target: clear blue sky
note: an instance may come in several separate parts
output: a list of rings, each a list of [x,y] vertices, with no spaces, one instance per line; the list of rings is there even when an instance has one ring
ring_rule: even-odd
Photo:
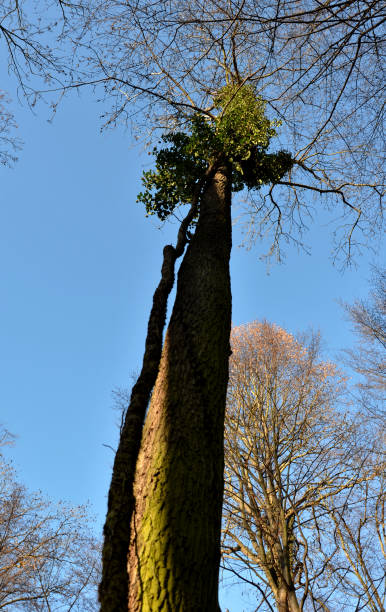
[[[99,525],[103,523],[113,455],[103,444],[117,445],[117,415],[112,409],[111,389],[130,385],[130,373],[139,369],[142,357],[147,319],[155,284],[158,280],[163,245],[175,239],[176,226],[169,225],[160,230],[155,222],[145,218],[142,208],[135,202],[143,166],[151,160],[132,146],[132,136],[122,130],[99,134],[101,109],[88,94],[69,98],[60,106],[53,124],[47,123],[48,109],[41,107],[35,117],[26,109],[13,103],[20,135],[26,143],[13,170],[0,167],[0,255],[1,259],[0,308],[1,317],[0,370],[1,422],[18,437],[12,454],[21,479],[30,489],[40,489],[52,499],[64,499],[74,504],[90,501]],[[258,245],[249,252],[238,247],[243,237],[235,227],[232,263],[233,320],[237,324],[264,317],[294,332],[312,327],[320,329],[325,342],[326,355],[334,357],[339,350],[352,344],[353,336],[337,300],[351,301],[368,293],[369,264],[380,260],[371,253],[364,253],[357,262],[359,268],[347,270],[342,276],[330,261],[332,228],[324,225],[314,227],[305,239],[312,248],[312,257],[290,247],[284,266],[272,266],[268,276],[266,265],[258,259],[262,252]],[[251,609],[242,603],[240,590],[222,592],[222,604],[233,612]]]

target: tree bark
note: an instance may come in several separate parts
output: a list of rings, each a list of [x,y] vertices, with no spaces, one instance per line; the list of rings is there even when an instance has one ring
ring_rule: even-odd
[[[176,258],[176,250],[169,244],[164,249],[164,256],[160,282],[153,296],[153,303],[149,319],[145,351],[141,373],[132,391],[118,448],[115,457],[108,499],[108,510],[104,527],[104,542],[102,554],[102,577],[99,589],[99,599],[101,606],[101,612],[120,612],[126,609],[128,597],[127,562],[127,552],[130,539],[130,523],[134,505],[133,486],[137,461],[146,411],[159,368],[162,346],[162,336],[166,318],[167,300],[174,283],[174,266]]]
[[[168,611],[195,612],[199,610],[218,612],[218,576],[220,557],[221,514],[223,490],[223,447],[224,417],[230,347],[231,301],[229,266],[231,243],[231,222],[230,213],[231,195],[229,170],[223,166],[208,182],[202,198],[200,216],[195,233],[188,247],[179,271],[175,303],[165,339],[159,372],[145,424],[137,466],[134,490],[135,506],[131,530],[132,535],[128,558],[129,588],[129,610],[145,612]]]
[[[278,612],[290,612],[288,604],[287,596],[287,592],[285,588],[283,587],[279,587],[277,595],[277,604]]]
[[[149,319],[142,367],[141,372],[132,390],[129,405],[127,409],[124,424],[115,458],[108,499],[108,509],[104,529],[104,541],[102,555],[102,578],[99,587],[99,600],[101,604],[101,612],[120,612],[128,607],[127,553],[129,548],[131,519],[134,506],[134,497],[133,493],[136,465],[142,437],[143,424],[153,388],[158,374],[162,350],[163,332],[166,319],[168,298],[174,283],[174,273],[175,261],[183,254],[187,241],[187,229],[196,215],[201,191],[209,178],[213,176],[214,168],[210,165],[202,178],[196,185],[190,210],[181,223],[178,234],[176,248],[168,244],[164,249],[160,281],[154,293],[152,307]]]
[[[294,588],[292,587],[289,591],[287,596],[289,605],[290,612],[301,612],[302,609],[299,604],[296,595]]]
[[[278,612],[301,612],[301,609],[297,600],[296,595],[292,587],[290,590],[287,586],[283,585],[277,589],[276,600]]]

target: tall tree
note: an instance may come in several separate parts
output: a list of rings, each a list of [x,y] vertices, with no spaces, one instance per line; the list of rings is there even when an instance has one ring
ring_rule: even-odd
[[[75,45],[72,86],[101,86],[112,105],[106,115],[106,125],[136,119],[146,131],[169,130],[166,149],[157,152],[157,172],[144,177],[147,190],[142,196],[148,210],[164,218],[174,213],[177,202],[192,206],[180,229],[176,247],[165,247],[161,281],[154,296],[142,372],[133,391],[114,466],[105,531],[104,574],[100,591],[102,610],[123,610],[128,604],[134,611],[146,600],[146,606],[178,606],[182,609],[217,609],[216,601],[223,458],[222,447],[230,320],[229,256],[231,241],[230,207],[232,190],[247,186],[257,197],[249,202],[257,231],[273,229],[273,250],[279,252],[280,236],[299,240],[296,230],[305,228],[304,216],[310,211],[302,194],[306,189],[325,197],[326,206],[338,207],[345,220],[340,225],[341,244],[350,258],[356,239],[355,229],[371,237],[379,227],[382,180],[379,160],[380,116],[376,101],[384,82],[381,77],[381,30],[384,19],[381,2],[329,3],[269,0],[262,5],[251,0],[189,1],[134,2],[83,0],[75,4],[62,3],[71,15],[64,29]],[[234,105],[252,95],[254,104],[266,104],[266,112],[282,122],[277,149],[286,148],[291,154],[267,153],[273,133],[256,143],[251,124],[260,132],[265,120],[264,113],[233,131]],[[179,272],[175,304],[161,356],[167,297],[174,282],[174,264],[189,242]],[[200,526],[205,515],[207,528],[200,547],[192,536],[185,540],[189,523]],[[142,426],[151,393],[153,398],[142,437]],[[133,583],[128,596],[127,554]],[[200,137],[210,145],[203,153]],[[193,573],[191,581],[187,581],[187,568]],[[135,504],[133,484],[136,470]],[[191,582],[199,585],[192,593]],[[205,566],[209,580],[203,580]]]
[[[140,195],[149,212],[156,211],[161,218],[171,213],[180,202],[192,203],[187,219],[191,222],[198,216],[196,228],[179,271],[177,296],[164,344],[160,367],[155,359],[153,374],[158,375],[150,406],[137,467],[135,494],[136,499],[129,556],[129,609],[159,609],[166,600],[171,608],[216,609],[222,494],[224,408],[229,350],[230,306],[229,260],[231,244],[231,189],[239,189],[245,184],[256,187],[285,173],[292,163],[290,155],[280,151],[277,155],[265,152],[275,131],[272,123],[264,115],[264,104],[250,87],[227,86],[216,98],[217,115],[203,121],[198,115],[192,119],[190,134],[179,132],[164,139],[172,146],[157,153],[157,171],[145,173],[144,181],[147,191]],[[104,573],[101,588],[102,607],[120,606],[116,588],[111,595],[112,572],[120,560],[117,553],[125,560],[127,552],[122,535],[122,518],[116,511],[130,513],[130,498],[120,495],[127,468],[124,461],[132,451],[131,440],[141,438],[133,425],[134,408],[146,409],[148,397],[142,397],[138,382],[134,389],[115,462],[105,530]],[[193,468],[198,452],[201,456],[199,467],[188,480],[186,470]],[[252,153],[260,167],[258,176],[248,162]],[[147,374],[145,361],[139,384]],[[138,492],[150,488],[144,500]],[[134,471],[136,455],[132,453],[132,467]],[[170,580],[175,580],[177,588],[170,588]],[[207,578],[201,588],[203,571]],[[170,181],[170,167],[174,171]]]
[[[273,250],[278,251],[281,236],[297,239],[296,229],[303,230],[308,209],[304,189],[323,196],[327,205],[339,208],[345,220],[340,225],[340,243],[350,258],[358,230],[371,237],[379,227],[380,213],[379,200],[383,182],[378,156],[379,116],[375,98],[383,84],[378,71],[372,80],[369,64],[379,65],[379,36],[383,21],[380,2],[322,6],[314,1],[299,3],[270,1],[262,7],[254,2],[122,2],[110,0],[102,3],[84,2],[76,42],[76,61],[83,60],[78,84],[101,85],[112,105],[106,116],[106,125],[134,119],[147,131],[169,130],[165,149],[158,151],[156,173],[144,176],[146,191],[141,197],[150,212],[163,218],[176,213],[176,203],[191,204],[191,209],[181,226],[176,249],[166,246],[161,282],[154,297],[142,372],[133,392],[114,465],[105,530],[104,571],[100,592],[102,610],[123,610],[129,601],[129,609],[156,609],[162,606],[187,610],[217,609],[217,578],[219,555],[223,449],[223,424],[229,348],[230,314],[229,259],[231,240],[230,208],[232,187],[252,187],[250,205],[258,231],[273,229]],[[232,103],[247,92],[266,105],[266,111],[281,121],[279,145],[292,153],[286,157],[267,153],[266,139],[261,144],[249,139],[250,123],[232,133]],[[179,272],[176,298],[160,361],[167,297],[174,280],[174,263],[189,241]],[[203,153],[199,143],[206,126],[216,142]],[[286,160],[275,174],[271,172],[275,160]],[[221,107],[219,99],[228,85],[230,94]],[[152,392],[152,400],[142,436],[142,425]],[[231,142],[238,148],[244,146],[242,154],[233,155]],[[128,595],[127,554],[129,554],[130,590]],[[260,129],[262,115],[255,124]]]

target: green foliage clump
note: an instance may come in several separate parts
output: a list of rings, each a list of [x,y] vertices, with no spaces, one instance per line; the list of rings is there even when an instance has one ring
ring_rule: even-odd
[[[249,85],[239,86],[227,85],[214,97],[214,106],[218,114],[210,118],[197,114],[193,115],[188,123],[189,131],[172,133],[163,136],[159,144],[166,143],[166,148],[154,148],[152,153],[156,158],[156,166],[154,170],[144,171],[142,181],[146,191],[139,193],[137,200],[145,205],[147,215],[157,214],[161,220],[166,219],[178,205],[191,203],[196,183],[203,175],[209,163],[221,160],[232,166],[232,191],[239,191],[244,188],[259,189],[262,185],[278,181],[290,168],[292,164],[291,155],[284,151],[272,154],[266,152],[280,122],[275,120],[271,121],[265,115],[265,102],[255,94],[253,87]]]
[[[196,182],[203,176],[208,163],[206,157],[205,144],[210,140],[209,128],[200,116],[195,116],[191,121],[191,135],[181,132],[167,134],[161,137],[160,143],[166,143],[166,148],[159,149],[155,146],[152,152],[156,159],[156,169],[143,172],[142,182],[145,188],[144,192],[140,192],[136,200],[145,204],[147,215],[157,214],[160,219],[164,220],[178,205],[191,203]]]
[[[242,174],[241,162],[249,158],[253,149],[266,150],[269,145],[270,139],[276,135],[276,129],[280,124],[279,120],[270,121],[265,115],[266,104],[261,98],[257,97],[252,86],[246,85],[241,88],[230,85],[226,85],[214,99],[215,107],[220,111],[216,119],[215,131],[218,144],[228,160],[233,163],[236,169]]]

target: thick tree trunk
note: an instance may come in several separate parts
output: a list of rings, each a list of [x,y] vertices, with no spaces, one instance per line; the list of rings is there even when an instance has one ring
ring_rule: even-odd
[[[182,255],[187,242],[187,229],[197,213],[200,194],[204,185],[213,174],[213,167],[209,166],[205,174],[196,186],[189,212],[180,224],[176,247],[168,245],[164,248],[161,278],[153,296],[153,303],[149,319],[142,367],[141,372],[133,388],[126,414],[124,424],[115,458],[108,499],[108,510],[104,527],[104,542],[102,554],[102,577],[99,589],[99,600],[101,604],[101,612],[120,612],[127,608],[128,596],[127,557],[130,539],[130,526],[134,503],[133,489],[137,460],[141,442],[144,421],[153,388],[158,374],[162,350],[164,325],[166,320],[168,298],[174,283],[174,268],[176,259]]]
[[[278,588],[276,596],[276,600],[278,612],[301,612],[301,609],[297,600],[294,590],[289,590],[287,586],[282,586]]]
[[[220,554],[221,513],[223,490],[223,444],[224,416],[228,369],[231,304],[229,261],[231,247],[230,182],[227,168],[221,168],[209,182],[202,200],[200,217],[195,234],[189,245],[179,271],[175,304],[165,339],[159,372],[144,429],[134,489],[135,505],[128,562],[130,611],[155,612],[159,610],[189,612],[198,611],[215,612],[219,610],[217,595]]]
[[[278,590],[277,597],[277,604],[278,612],[290,612],[288,604],[287,596],[287,592],[285,588],[281,586]]]
[[[296,594],[294,590],[290,590],[288,593],[288,599],[290,612],[301,612],[301,609],[297,599]]]

